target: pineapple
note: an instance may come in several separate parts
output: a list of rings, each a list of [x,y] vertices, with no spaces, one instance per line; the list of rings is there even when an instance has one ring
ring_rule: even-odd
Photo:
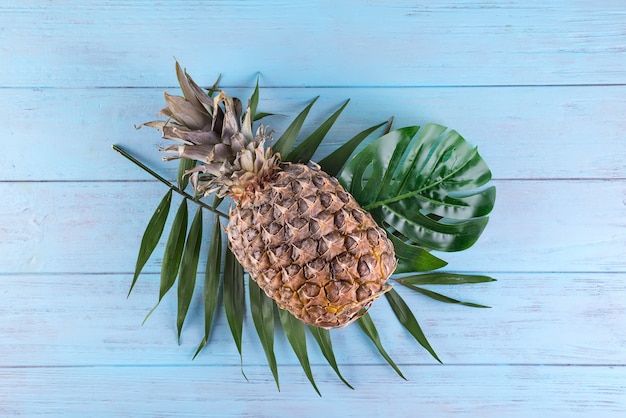
[[[230,197],[233,201],[226,230],[232,252],[251,277],[276,304],[307,324],[328,329],[346,326],[365,313],[373,301],[392,287],[386,283],[396,266],[394,248],[386,233],[339,183],[314,163],[302,164],[282,162],[280,156],[271,150],[271,134],[261,125],[253,135],[250,109],[242,113],[242,102],[221,92],[213,98],[197,85],[177,63],[176,69],[184,97],[165,95],[167,107],[160,112],[169,120],[148,122],[146,126],[160,129],[164,138],[179,142],[162,150],[171,153],[165,159],[187,158],[199,161],[188,173],[195,194],[204,196],[214,193],[219,197]]]

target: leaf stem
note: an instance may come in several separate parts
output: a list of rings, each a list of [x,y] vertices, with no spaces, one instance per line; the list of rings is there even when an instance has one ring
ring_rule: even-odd
[[[182,190],[163,177],[158,174],[123,149],[116,145],[112,145],[112,148],[130,161],[167,186],[172,190],[184,197],[192,201],[207,210],[225,218],[229,217],[227,214],[205,203],[197,198]]]

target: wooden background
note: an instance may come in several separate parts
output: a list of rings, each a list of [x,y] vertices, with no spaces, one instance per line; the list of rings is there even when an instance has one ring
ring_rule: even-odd
[[[626,410],[626,4],[623,0],[525,1],[283,1],[5,1],[0,2],[0,112],[3,116],[0,157],[0,416],[311,416],[624,417]],[[492,307],[489,311],[440,304],[401,289],[445,365],[439,365],[401,329],[386,303],[376,304],[371,312],[387,349],[409,380],[399,379],[355,326],[332,334],[343,375],[357,388],[353,391],[340,383],[315,346],[310,348],[313,371],[323,396],[316,396],[284,338],[276,340],[282,391],[277,391],[249,316],[244,325],[243,368],[249,380],[242,378],[240,361],[223,314],[218,315],[211,344],[195,361],[190,360],[204,332],[198,294],[180,346],[176,344],[174,291],[143,327],[140,323],[157,298],[161,245],[130,298],[126,298],[142,232],[165,189],[110,149],[112,144],[123,145],[162,174],[172,178],[176,164],[162,164],[156,148],[161,141],[153,130],[135,130],[132,125],[153,119],[163,103],[162,90],[176,93],[175,56],[201,84],[210,85],[221,71],[223,85],[232,94],[247,98],[259,73],[262,88],[260,109],[290,115],[320,94],[307,130],[349,97],[351,102],[320,154],[324,154],[361,129],[395,115],[396,127],[434,122],[452,127],[477,146],[493,171],[499,195],[488,228],[479,242],[467,252],[441,255],[450,262],[446,270],[493,275],[497,283],[437,290]],[[289,118],[276,118],[271,126],[280,132]]]

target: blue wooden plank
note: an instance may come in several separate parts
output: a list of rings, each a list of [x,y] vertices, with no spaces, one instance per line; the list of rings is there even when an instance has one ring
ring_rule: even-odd
[[[5,198],[0,203],[3,220],[0,226],[0,273],[105,273],[134,271],[136,253],[147,222],[167,189],[159,182],[104,182],[28,183],[0,183],[0,194]],[[493,271],[594,272],[626,272],[626,262],[623,251],[626,246],[626,230],[624,226],[624,181],[529,181],[496,181],[498,200],[485,232],[477,244],[468,251],[439,254],[450,262],[448,268],[459,271]],[[145,272],[159,272],[163,244],[162,242],[144,268]],[[210,231],[210,224],[207,216],[206,231]]]
[[[380,366],[368,367],[368,374],[375,384],[359,385],[352,391],[339,382],[331,372],[316,374],[323,397],[317,397],[297,366],[285,369],[282,374],[283,382],[280,393],[262,368],[248,370],[249,383],[243,379],[237,365],[227,367],[127,367],[11,368],[2,370],[3,378],[0,382],[0,393],[10,390],[11,396],[0,397],[0,413],[4,416],[49,416],[138,417],[171,416],[179,417],[234,416],[256,417],[373,416],[392,416],[516,417],[523,418],[538,416],[555,418],[586,417],[622,417],[626,412],[626,399],[624,395],[625,367],[483,366],[407,366],[408,383]],[[345,373],[349,378],[353,378],[354,368],[346,368]]]
[[[284,3],[262,0],[239,2],[131,1],[123,2],[93,1],[53,2],[32,0],[24,2],[5,2],[0,8],[3,69],[0,73],[0,85],[33,87],[50,86],[172,86],[170,70],[166,65],[174,56],[190,66],[223,70],[226,83],[252,82],[251,70],[266,74],[270,85],[314,86],[329,85],[403,86],[418,85],[604,84],[625,82],[626,55],[623,48],[624,10],[622,1],[609,0],[589,2],[555,1],[548,5],[540,1],[479,2],[468,0],[440,3],[399,0],[392,2],[370,2],[362,0]]]
[[[126,300],[131,274],[110,274],[92,275],[0,275],[0,368],[54,366],[63,367],[175,365],[189,367],[211,366],[216,368],[239,364],[239,357],[223,312],[217,314],[210,343],[196,359],[191,359],[204,334],[200,285],[194,298],[179,347],[175,322],[177,305],[175,291],[168,295],[143,326],[143,318],[156,302],[158,294],[158,274],[141,277],[130,298]],[[430,288],[455,298],[490,305],[492,309],[475,309],[436,302],[396,284],[396,288],[416,315],[435,350],[446,365],[497,364],[609,365],[626,363],[626,337],[621,330],[626,320],[626,274],[498,273],[484,272],[497,278],[498,282],[483,285],[434,287]],[[436,363],[397,322],[385,299],[375,302],[370,312],[388,352],[404,370],[405,365],[432,365]],[[353,364],[352,381],[362,387],[375,382],[368,374],[369,365],[386,365],[373,346],[356,326],[331,331],[336,357],[341,368]],[[243,370],[267,364],[248,310],[244,323],[243,342]],[[281,332],[276,339],[275,350],[280,370],[299,363]],[[314,373],[325,372],[329,367],[310,336],[309,352]],[[267,367],[265,378],[272,378]],[[237,372],[231,379],[240,378]]]
[[[278,138],[295,114],[317,95],[322,96],[311,112],[310,121],[304,128],[308,133],[347,98],[352,100],[316,155],[319,159],[361,130],[395,116],[395,127],[433,122],[454,128],[477,146],[497,178],[626,178],[626,144],[622,115],[626,114],[625,87],[534,88],[485,88],[367,89],[353,88],[331,89],[261,89],[260,110],[289,115],[265,119]],[[137,131],[134,126],[148,120],[153,120],[164,104],[162,89],[52,89],[48,90],[0,89],[0,112],[4,115],[5,135],[2,139],[3,151],[0,155],[0,180],[125,180],[150,178],[110,149],[111,144],[120,143],[161,173],[175,179],[176,163],[161,163],[157,147],[165,144],[158,132],[147,128]],[[197,80],[212,84],[212,75],[207,75],[201,66],[190,70],[198,75]],[[251,89],[235,89],[228,92],[246,99],[251,93]],[[162,63],[169,70],[173,70],[171,63]]]
[[[146,0],[53,2],[34,0],[0,4],[0,110],[4,117],[0,181],[0,415],[119,416],[228,416],[362,416],[395,414],[402,416],[622,416],[626,414],[624,310],[626,232],[624,218],[626,166],[625,114],[626,56],[623,42],[626,14],[623,1],[483,2],[460,0],[442,3],[408,1],[281,2],[269,1],[154,2]],[[213,345],[193,362],[189,360],[203,334],[197,297],[180,347],[175,344],[174,297],[170,294],[144,327],[139,324],[156,299],[160,246],[130,300],[125,299],[143,227],[165,190],[109,150],[112,143],[122,143],[159,168],[156,134],[132,129],[133,124],[152,118],[162,103],[162,88],[176,89],[172,56],[176,56],[198,80],[210,85],[220,70],[226,86],[252,86],[259,70],[263,89],[261,107],[289,114],[320,93],[319,110],[331,111],[348,96],[353,100],[321,153],[334,149],[356,130],[396,115],[396,126],[433,121],[449,125],[477,144],[497,177],[498,201],[485,235],[471,251],[446,255],[450,270],[489,273],[500,281],[486,285],[445,289],[449,296],[494,305],[489,311],[442,305],[401,288],[441,357],[450,366],[438,366],[405,334],[384,302],[375,304],[372,313],[389,350],[410,380],[401,381],[354,328],[332,334],[344,376],[358,387],[354,393],[341,384],[316,350],[310,355],[324,398],[318,400],[283,338],[277,341],[283,392],[277,392],[251,325],[244,333],[244,366],[251,382],[242,379],[238,357],[222,314],[217,317]],[[173,178],[174,167],[158,170]],[[287,121],[271,121],[278,131]]]

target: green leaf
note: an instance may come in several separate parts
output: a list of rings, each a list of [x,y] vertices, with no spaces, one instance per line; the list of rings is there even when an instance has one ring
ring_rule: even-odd
[[[378,202],[377,198],[384,187],[388,187],[407,147],[419,129],[416,125],[395,130],[377,139],[354,156],[342,171],[339,179],[347,190],[357,199],[362,206],[370,205]]]
[[[178,304],[177,321],[178,339],[180,343],[182,329],[192,298],[195,287],[200,250],[202,238],[202,208],[198,207],[190,228],[184,250],[179,274],[178,285]]]
[[[259,112],[254,115],[254,117],[253,121],[255,122],[261,120],[266,117],[273,116],[276,114],[264,112]]]
[[[490,277],[481,275],[469,275],[442,272],[438,273],[432,273],[409,276],[398,279],[401,284],[410,285],[426,285],[430,284],[437,285],[448,285],[471,284],[491,282],[496,280]]]
[[[304,122],[311,108],[320,96],[317,96],[297,116],[283,134],[272,147],[274,153],[278,153],[282,156],[286,156],[294,145]]]
[[[462,305],[477,308],[491,308],[488,306],[469,302],[465,302],[454,299],[436,292],[426,289],[409,284],[400,281],[400,283],[409,288],[415,291],[438,301],[446,303]]]
[[[491,178],[491,173],[475,148],[457,133],[439,125],[429,124],[421,128],[414,126],[394,130],[371,143],[356,155],[345,167],[340,177],[340,181],[365,209],[370,211],[379,224],[387,224],[390,233],[399,232],[414,244],[434,250],[447,251],[459,251],[472,246],[484,230],[495,201],[495,188],[486,186]]]
[[[170,188],[159,204],[155,212],[152,216],[143,235],[136,263],[135,272],[128,294],[129,296],[142,270],[155,248],[163,232],[165,223],[170,210],[172,195],[172,191]]]
[[[184,191],[188,184],[189,180],[189,176],[185,175],[185,171],[192,169],[196,164],[195,160],[185,158],[181,158],[179,164],[177,176],[177,180],[178,186],[181,191]]]
[[[221,80],[222,75],[220,74],[219,74],[217,79],[216,80],[213,84],[211,88],[208,89],[208,96],[211,97],[217,92],[220,90],[218,87]]]
[[[203,299],[204,303],[204,312],[205,334],[193,358],[195,358],[206,345],[208,343],[211,331],[214,314],[217,306],[219,291],[219,285],[221,270],[222,246],[221,226],[218,216],[214,216],[214,220],[205,274]]]
[[[414,245],[408,244],[392,234],[388,234],[388,236],[393,243],[396,257],[398,260],[398,264],[394,272],[396,274],[412,272],[432,271],[447,265],[447,262],[433,255],[429,252],[421,247]]]
[[[257,109],[259,100],[259,78],[257,77],[255,88],[251,97],[249,101],[249,109],[250,117],[252,121],[256,120]]]
[[[234,340],[241,359],[242,359],[242,331],[245,312],[244,274],[243,269],[229,248],[227,246],[225,255],[224,278],[223,286],[224,306],[227,320]]]
[[[384,294],[385,295],[396,316],[402,325],[407,329],[420,345],[426,349],[439,363],[442,363],[431,346],[413,314],[407,305],[398,293],[393,289]]]
[[[250,306],[252,318],[258,335],[265,353],[269,366],[279,391],[280,389],[276,358],[274,352],[274,303],[272,299],[268,297],[252,278],[249,278],[249,284]]]
[[[335,358],[329,331],[325,329],[309,325],[308,328],[311,333],[317,342],[324,356],[337,375],[345,385],[352,389],[354,389],[343,377],[340,372]]]
[[[344,104],[327,119],[308,137],[299,144],[296,148],[292,150],[285,156],[283,160],[286,161],[301,163],[307,163],[312,157],[322,141],[337,119],[350,101],[348,99]]]
[[[310,366],[307,352],[306,339],[304,324],[293,316],[287,311],[282,309],[278,309],[280,320],[288,340],[302,367],[308,379],[319,396],[321,396],[321,394],[315,383]]]
[[[247,110],[244,116],[242,124],[241,129],[242,134],[250,141],[253,139],[254,135],[252,131],[252,125],[255,118],[256,111],[258,104],[259,99],[259,95],[258,76],[256,85],[253,93],[251,97],[248,102]]]
[[[182,256],[186,234],[188,221],[188,215],[187,200],[183,199],[180,205],[173,222],[165,249],[162,263],[159,301],[168,292],[173,285],[177,277]]]
[[[162,299],[175,283],[181,261],[185,240],[187,230],[188,216],[186,199],[183,199],[180,205],[173,222],[165,249],[161,266],[160,286],[159,297],[157,302],[153,308],[147,314],[143,321],[144,324],[159,305]]]
[[[359,326],[363,332],[367,335],[374,344],[378,350],[381,355],[396,372],[399,376],[405,380],[407,380],[398,367],[395,363],[387,353],[382,345],[378,332],[368,312],[362,316],[356,321]]]
[[[383,123],[373,126],[359,133],[345,143],[319,162],[321,169],[332,176],[336,176],[357,147],[365,139],[373,132],[388,122],[383,122]]]
[[[415,206],[411,209],[410,202],[404,202],[394,202],[384,206],[370,209],[372,216],[380,223],[389,225],[402,234],[419,245],[434,250],[451,252],[464,250],[472,246],[477,240],[488,223],[488,217],[473,218],[463,221],[450,222],[438,221],[415,210]]]

